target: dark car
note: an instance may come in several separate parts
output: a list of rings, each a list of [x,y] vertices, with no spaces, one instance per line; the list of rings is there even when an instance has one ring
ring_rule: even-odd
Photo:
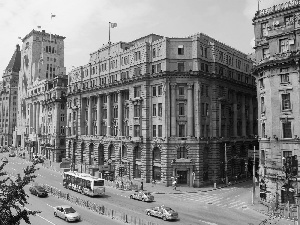
[[[30,193],[39,197],[46,197],[48,196],[48,192],[41,186],[31,186],[29,189]]]
[[[11,153],[7,156],[11,157],[15,157],[17,155],[15,153]]]

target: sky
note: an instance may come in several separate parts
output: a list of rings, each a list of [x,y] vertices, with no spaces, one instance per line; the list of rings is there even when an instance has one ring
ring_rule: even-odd
[[[65,36],[65,66],[68,73],[74,67],[82,66],[88,63],[90,53],[96,51],[104,44],[108,44],[108,28],[109,22],[117,23],[117,27],[111,29],[111,43],[120,41],[129,42],[152,33],[168,37],[186,37],[199,32],[204,33],[216,39],[247,54],[254,52],[252,45],[254,38],[252,20],[258,7],[258,0],[0,0],[0,64],[1,78],[15,50],[17,44],[22,45],[22,41],[18,37],[24,37],[33,30],[44,30],[49,33]],[[275,4],[286,2],[289,0],[260,0],[260,9],[269,7]],[[51,14],[56,16],[51,18]]]

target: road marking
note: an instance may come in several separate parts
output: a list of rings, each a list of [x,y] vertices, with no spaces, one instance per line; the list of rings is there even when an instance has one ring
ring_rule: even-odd
[[[56,225],[56,224],[41,216],[37,213],[36,216],[40,217],[41,218],[51,224]],[[31,210],[25,207],[23,207],[27,210],[30,210],[31,212]],[[48,205],[48,204],[47,203],[47,205]]]
[[[206,221],[202,220],[198,220],[201,222],[211,225],[218,225],[218,224]]]

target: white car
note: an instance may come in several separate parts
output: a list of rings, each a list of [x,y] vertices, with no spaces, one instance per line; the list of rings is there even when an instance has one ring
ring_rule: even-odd
[[[79,221],[81,220],[81,216],[77,213],[75,209],[74,210],[71,206],[65,205],[61,205],[63,206],[58,206],[54,207],[54,216],[59,217],[63,219],[68,222],[75,221]]]

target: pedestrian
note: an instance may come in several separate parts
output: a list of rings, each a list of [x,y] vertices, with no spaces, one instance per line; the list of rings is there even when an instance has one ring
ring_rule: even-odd
[[[143,181],[141,181],[141,189],[143,192]]]
[[[176,190],[177,181],[175,179],[173,182],[173,189]]]

